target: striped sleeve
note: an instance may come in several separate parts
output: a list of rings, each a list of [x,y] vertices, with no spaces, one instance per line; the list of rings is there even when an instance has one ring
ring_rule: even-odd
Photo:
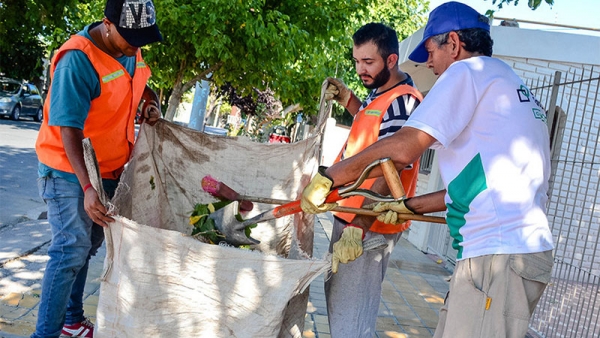
[[[404,124],[410,115],[418,105],[420,102],[417,98],[409,94],[405,94],[396,98],[388,108],[385,115],[382,120],[378,139],[381,139],[391,135],[400,129]]]

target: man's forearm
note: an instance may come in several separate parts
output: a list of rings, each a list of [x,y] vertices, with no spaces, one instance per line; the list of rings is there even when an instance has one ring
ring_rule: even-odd
[[[362,103],[358,97],[353,94],[352,94],[347,106],[345,107],[352,116],[354,116],[359,112],[361,105],[362,107]]]
[[[435,140],[427,134],[417,129],[405,127],[401,129],[393,135],[376,142],[357,154],[333,165],[326,170],[326,174],[333,179],[335,188],[341,186],[356,180],[367,166],[377,160],[388,157],[392,160],[398,171],[402,170],[407,166],[415,162],[421,155]],[[381,169],[377,167],[371,171],[370,177],[377,177],[382,175]]]
[[[69,127],[61,127],[60,130],[63,143],[67,157],[78,179],[81,186],[83,187],[89,183],[90,181],[85,164],[82,141],[84,137],[83,131],[77,128]]]
[[[446,190],[439,191],[427,194],[416,196],[405,201],[405,205],[411,210],[418,214],[425,214],[433,212],[445,211],[447,208],[444,199]]]

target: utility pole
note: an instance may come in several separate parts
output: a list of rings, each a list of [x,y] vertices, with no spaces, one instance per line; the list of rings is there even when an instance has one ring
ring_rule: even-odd
[[[205,80],[201,80],[200,82],[196,82],[195,89],[194,97],[188,127],[200,131],[204,131],[204,122],[206,111],[206,107],[210,90],[210,83]]]

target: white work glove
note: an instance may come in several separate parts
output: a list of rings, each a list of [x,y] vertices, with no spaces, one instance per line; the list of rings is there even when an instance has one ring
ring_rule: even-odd
[[[343,263],[345,264],[358,258],[363,252],[362,240],[363,236],[363,229],[359,227],[350,224],[344,227],[341,237],[333,246],[332,272],[337,274],[339,263]]]
[[[326,89],[324,96],[325,100],[334,100],[336,101],[345,108],[347,107],[353,95],[352,91],[344,84],[342,80],[330,77],[328,77],[327,80],[329,84]]]
[[[399,202],[381,202],[376,205],[373,209],[373,211],[382,213],[377,217],[378,221],[388,224],[399,225],[407,221],[407,219],[402,218],[402,214],[408,214],[412,215],[415,213],[405,205],[405,200],[403,200]]]
[[[325,173],[326,166],[320,166],[318,172],[304,190],[301,199],[301,208],[305,213],[314,214],[322,213],[331,210],[337,206],[337,203],[324,203],[331,190],[333,182]]]

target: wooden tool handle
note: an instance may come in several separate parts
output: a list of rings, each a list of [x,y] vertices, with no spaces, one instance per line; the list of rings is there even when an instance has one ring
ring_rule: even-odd
[[[389,188],[392,195],[396,200],[404,198],[406,196],[405,191],[402,185],[398,172],[390,158],[385,158],[380,163],[384,176]]]
[[[218,190],[216,196],[217,197],[233,201],[239,201],[239,205],[241,210],[245,211],[249,211],[253,209],[253,202],[245,200],[241,200],[239,193],[234,190],[221,181],[218,185]]]
[[[446,224],[446,221],[444,217],[423,215],[413,214],[409,214],[399,213],[400,217],[407,220],[413,220],[433,223]],[[372,216],[379,216],[381,213],[376,212],[372,210],[359,208],[348,207],[338,206],[332,210],[336,211],[361,215]]]

